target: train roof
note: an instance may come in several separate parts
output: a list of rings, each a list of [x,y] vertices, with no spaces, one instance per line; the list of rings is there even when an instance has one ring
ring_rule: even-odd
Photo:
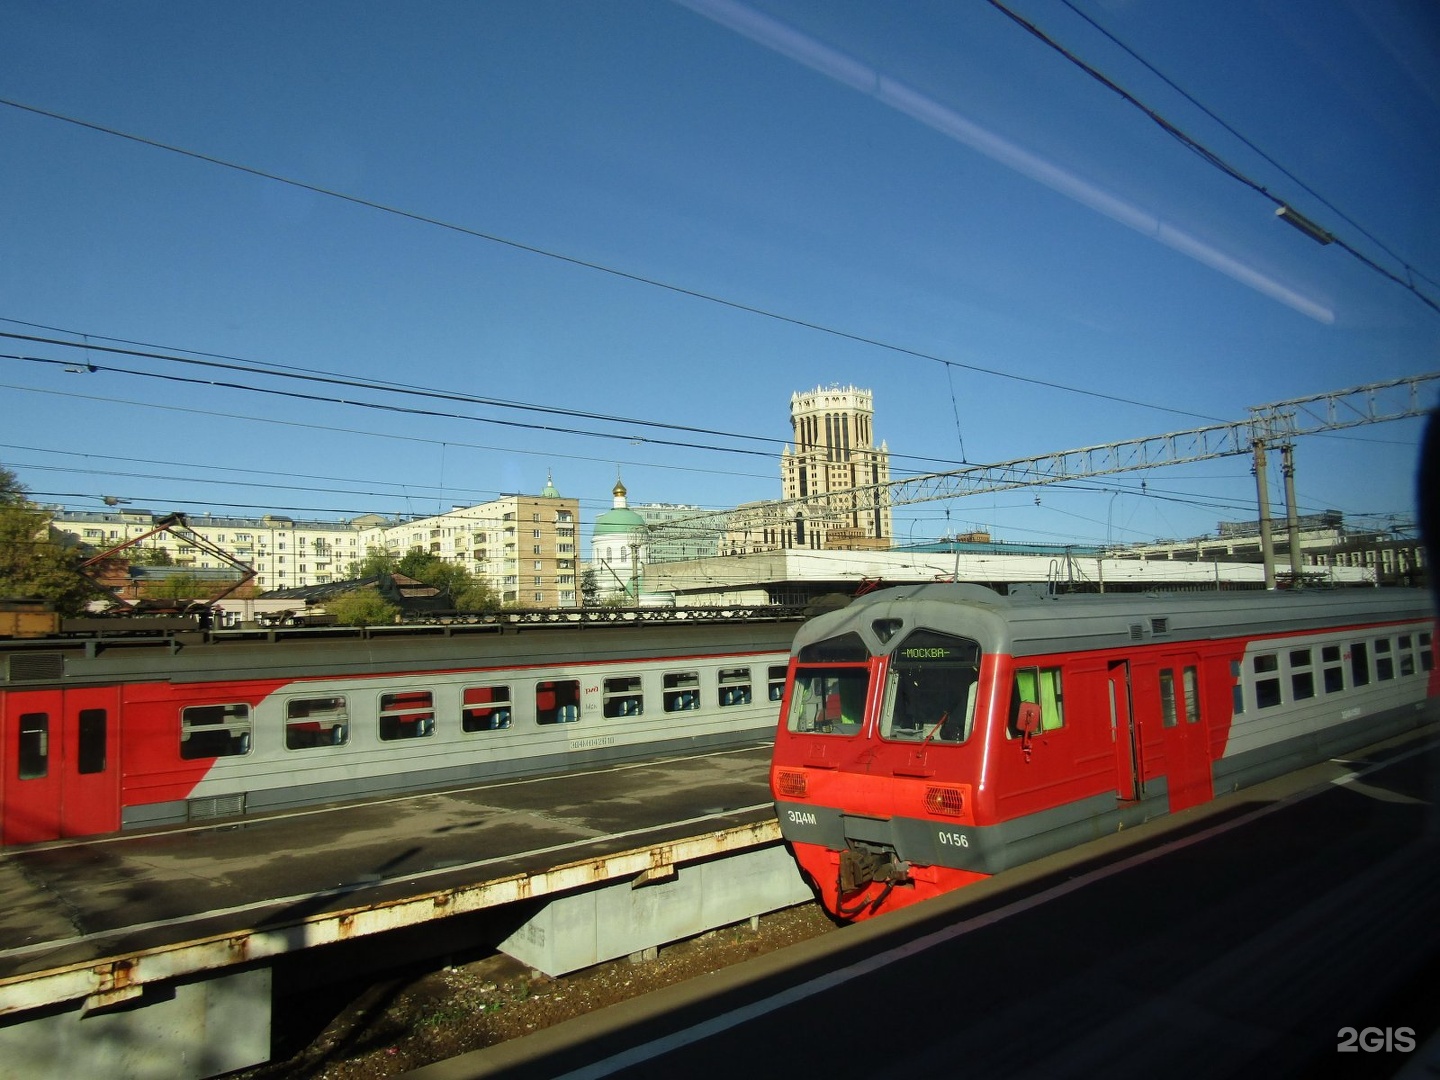
[[[1267,636],[1303,630],[1318,630],[1434,619],[1434,605],[1428,591],[1394,588],[1276,591],[1235,591],[1107,595],[1005,596],[974,584],[931,583],[878,590],[837,611],[810,620],[797,632],[794,647],[797,652],[807,644],[857,632],[874,654],[881,655],[896,647],[913,628],[921,627],[977,640],[984,651],[1025,655],[1084,649],[1118,648],[1138,643],[1199,642],[1237,636]]]
[[[70,683],[141,679],[195,682],[245,678],[336,677],[533,666],[787,652],[801,616],[798,611],[776,609],[771,615],[693,611],[684,611],[613,613],[613,619],[582,619],[577,613],[550,621],[433,623],[384,627],[198,632],[126,636],[121,634],[0,641],[0,686],[53,682]]]

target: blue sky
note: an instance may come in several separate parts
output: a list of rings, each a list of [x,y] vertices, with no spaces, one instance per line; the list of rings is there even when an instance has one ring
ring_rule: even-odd
[[[833,383],[871,388],[894,475],[1019,458],[1246,418],[1248,407],[1440,370],[1440,312],[1336,245],[1322,247],[1274,218],[1274,202],[1210,163],[987,3],[628,0],[613,2],[123,4],[0,0],[0,332],[164,354],[159,360],[0,337],[0,378],[5,413],[0,458],[41,501],[97,510],[107,494],[153,510],[344,518],[363,512],[425,514],[555,482],[593,520],[620,469],[633,500],[725,506],[776,496],[791,393]],[[1254,182],[1440,303],[1440,15],[1432,5],[1362,0],[1260,6],[1244,0],[1013,0],[1008,5]],[[1200,535],[1257,513],[1249,459],[1239,457],[1028,492],[1005,492],[896,508],[896,534],[916,540],[982,527],[1002,540],[1086,542]],[[1411,419],[1299,441],[1296,484],[1301,511],[1409,515],[1420,423]],[[169,357],[315,372],[589,414],[546,413],[187,365]]]

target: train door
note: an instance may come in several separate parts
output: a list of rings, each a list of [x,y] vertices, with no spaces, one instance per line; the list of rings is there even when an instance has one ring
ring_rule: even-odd
[[[1122,659],[1109,665],[1107,677],[1112,736],[1115,748],[1116,786],[1117,798],[1123,801],[1137,801],[1143,797],[1144,791],[1143,773],[1131,699],[1130,664]]]
[[[1213,797],[1213,788],[1207,726],[1202,710],[1200,678],[1200,658],[1195,655],[1179,655],[1159,659],[1158,666],[1159,717],[1165,756],[1170,808],[1172,812],[1208,801]]]
[[[119,827],[118,693],[115,688],[88,688],[60,691],[7,693],[0,728],[5,773],[0,781],[0,843],[14,844],[113,831]]]

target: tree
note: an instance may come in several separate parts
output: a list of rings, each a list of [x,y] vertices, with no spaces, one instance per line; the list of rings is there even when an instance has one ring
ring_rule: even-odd
[[[582,605],[586,607],[592,607],[596,605],[598,597],[598,582],[595,570],[591,568],[584,571],[581,576],[581,595]]]
[[[455,610],[469,612],[495,610],[500,607],[500,597],[492,585],[460,563],[417,549],[412,549],[397,561],[395,571],[439,590],[448,599]]]
[[[399,614],[399,609],[379,595],[375,589],[369,587],[350,591],[328,600],[325,605],[326,612],[335,616],[342,625],[357,626],[382,625],[393,623]]]
[[[80,551],[63,545],[59,533],[51,527],[50,515],[29,501],[24,488],[13,472],[0,466],[0,597],[35,597],[50,601],[63,616],[81,613],[89,601],[102,595],[101,591],[77,570],[84,557]]]
[[[363,580],[394,572],[397,568],[398,559],[394,554],[374,546],[368,548],[364,559],[357,562],[350,562],[345,576],[349,580]]]

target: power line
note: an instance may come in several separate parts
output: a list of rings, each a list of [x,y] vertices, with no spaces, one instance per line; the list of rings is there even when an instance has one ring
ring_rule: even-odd
[[[1316,225],[1293,210],[1287,203],[1184,131],[1157,111],[1041,30],[1037,25],[1022,17],[998,0],[988,0],[992,7],[1145,115],[1164,131],[1211,165],[1259,194],[1276,206],[1277,214],[1322,244],[1334,243],[1366,266],[1404,288],[1439,315],[1440,305],[1409,282],[1382,266],[1338,236]]]
[[[2,105],[211,164],[409,220],[444,229],[578,267],[815,332],[954,368],[1116,403],[1209,420],[1216,418],[1183,410],[958,361],[755,306],[515,240],[252,167],[7,98],[0,98]]]
[[[1433,284],[1434,280],[1411,265],[1370,232],[1324,197],[1188,91],[1179,85],[1106,27],[1075,5],[1072,0],[1060,0],[1066,7],[1175,91],[1324,206],[1358,231],[1388,255],[1410,275],[1421,277]]]

